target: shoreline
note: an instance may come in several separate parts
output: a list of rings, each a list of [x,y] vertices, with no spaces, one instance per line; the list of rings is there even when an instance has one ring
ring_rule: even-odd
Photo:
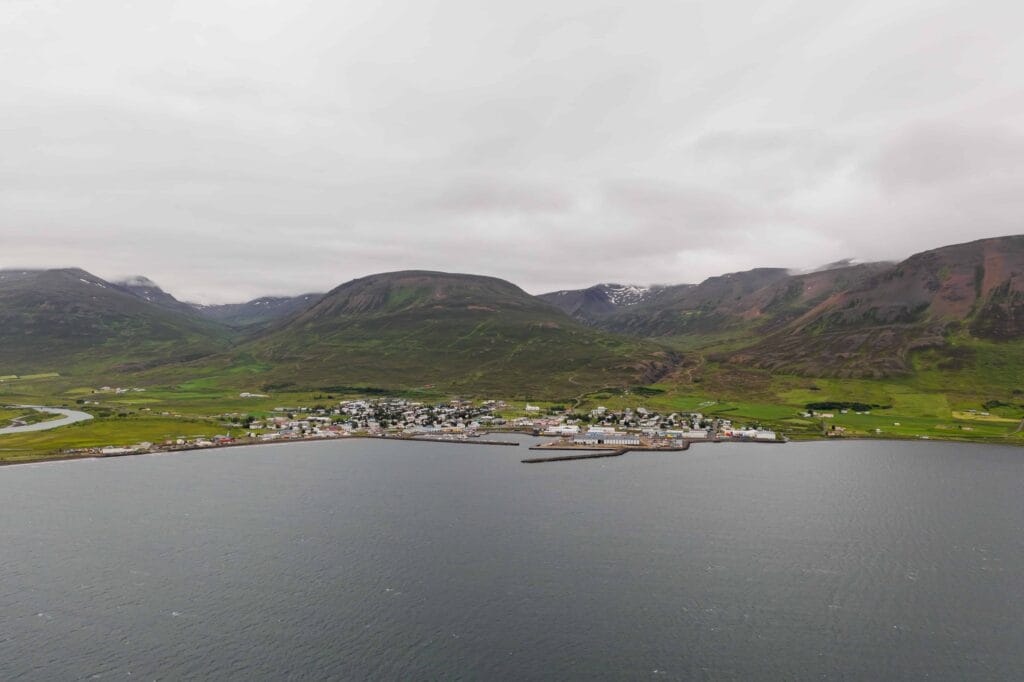
[[[494,441],[483,439],[465,440],[410,437],[359,435],[326,436],[247,442],[237,442],[205,446],[172,446],[156,450],[109,455],[93,453],[59,453],[15,460],[0,460],[0,467],[79,460],[115,458],[240,447],[295,444],[307,442],[340,441],[356,439],[401,441],[406,442],[425,442],[468,445],[519,446],[520,442]],[[904,436],[875,437],[871,436],[848,436],[838,437],[813,436],[792,438],[785,441],[769,442],[733,440],[686,441],[690,444],[710,443],[765,444],[859,441],[882,442],[911,442],[965,444],[1023,448],[1024,443],[1012,442],[995,442],[991,440],[938,438],[934,437]],[[597,452],[601,458],[611,456],[597,448],[591,448],[530,446],[528,450],[574,450],[582,452]],[[627,447],[626,451],[679,451],[686,448],[645,448]],[[491,431],[493,435],[505,434],[536,438],[533,434],[522,431]],[[608,449],[613,452],[621,448]]]
[[[520,443],[508,441],[494,441],[483,439],[465,440],[363,435],[348,435],[346,436],[324,436],[244,442],[236,442],[204,446],[174,446],[153,450],[107,455],[92,453],[69,453],[8,461],[0,460],[0,467],[53,462],[96,459],[100,460],[195,451],[209,451],[240,447],[299,444],[309,442],[361,440],[378,440],[412,442],[425,442],[451,444],[518,447]]]

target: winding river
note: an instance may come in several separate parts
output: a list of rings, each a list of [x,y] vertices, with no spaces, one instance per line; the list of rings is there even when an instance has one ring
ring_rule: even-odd
[[[60,427],[87,420],[93,419],[92,415],[84,412],[59,408],[30,405],[19,405],[15,407],[32,409],[46,413],[63,415],[63,418],[25,425],[0,428],[0,435],[28,432],[43,431]]]

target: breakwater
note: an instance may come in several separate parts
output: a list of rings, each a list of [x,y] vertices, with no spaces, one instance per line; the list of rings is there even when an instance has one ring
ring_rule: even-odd
[[[593,450],[574,455],[557,455],[549,457],[543,457],[523,459],[520,463],[539,463],[580,460],[618,457],[630,452],[674,452],[685,451],[690,447],[688,442],[681,446],[668,448],[656,448],[630,447],[595,451]],[[534,447],[530,450],[558,450],[562,451],[573,450],[579,450],[579,448],[561,447]]]
[[[449,444],[478,445],[512,446],[517,447],[521,444],[514,441],[501,441],[481,439],[451,439],[423,437],[391,437],[390,440],[401,440],[409,442],[425,442]]]

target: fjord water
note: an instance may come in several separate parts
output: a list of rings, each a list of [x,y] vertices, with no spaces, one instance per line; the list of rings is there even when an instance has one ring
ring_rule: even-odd
[[[0,470],[0,680],[105,679],[421,679],[1019,679],[1024,663],[1024,451],[1007,447],[930,443],[855,442],[775,445],[704,444],[682,453],[633,453],[617,459],[522,465],[525,449],[353,440],[8,467]]]

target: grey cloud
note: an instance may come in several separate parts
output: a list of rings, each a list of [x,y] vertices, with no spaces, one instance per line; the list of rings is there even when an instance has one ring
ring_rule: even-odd
[[[1023,230],[1021,193],[1024,44],[1016,37],[1024,6],[923,0],[795,3],[565,0],[510,3],[325,0],[184,0],[162,3],[38,1],[0,4],[0,267],[78,265],[108,278],[145,273],[180,297],[212,302],[323,289],[374,271],[415,268],[479,272],[511,279],[531,292],[588,285],[599,280],[681,282],[760,265],[805,268],[846,257],[897,258],[940,244]]]
[[[744,205],[741,199],[730,193],[693,186],[672,186],[657,182],[641,182],[633,181],[609,185],[605,194],[607,206],[619,216],[620,224],[639,226],[655,235],[660,233],[667,236],[699,239],[703,237],[718,239],[726,236],[732,231],[757,219],[757,213]]]
[[[493,178],[458,178],[432,203],[437,208],[457,214],[467,214],[497,212],[528,213],[561,213],[571,209],[574,202],[572,195],[549,184],[536,184],[530,185]]]
[[[1001,178],[1015,177],[1024,180],[1024,137],[1010,130],[991,128],[968,128],[953,124],[945,126],[929,125],[912,128],[896,136],[884,147],[868,170],[883,190],[930,189],[946,190],[950,184],[966,182],[973,184],[997,182]]]

